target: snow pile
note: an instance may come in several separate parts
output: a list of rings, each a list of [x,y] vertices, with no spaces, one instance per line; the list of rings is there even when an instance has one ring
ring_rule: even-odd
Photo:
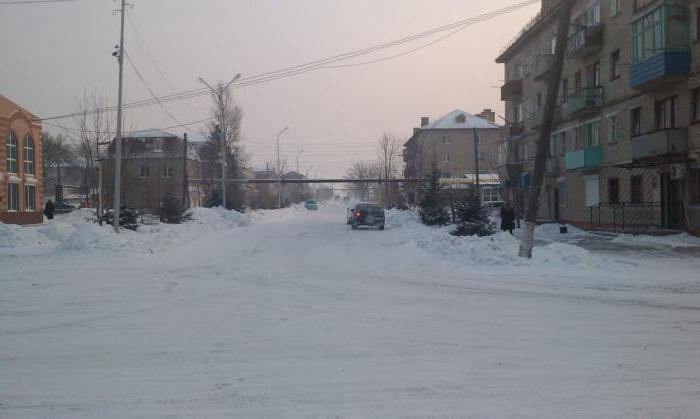
[[[11,249],[22,248],[32,246],[39,246],[47,244],[47,240],[45,236],[40,233],[39,228],[35,227],[23,227],[16,225],[0,223],[0,249]]]
[[[643,245],[660,246],[665,246],[673,248],[682,247],[693,247],[700,246],[700,237],[696,237],[686,233],[665,236],[658,236],[636,235],[624,234],[616,237],[611,241],[619,243],[631,243]]]

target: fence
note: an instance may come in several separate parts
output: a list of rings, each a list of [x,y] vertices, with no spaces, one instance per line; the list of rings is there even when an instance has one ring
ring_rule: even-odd
[[[611,230],[615,232],[622,231],[660,229],[682,229],[686,226],[682,216],[683,207],[682,203],[660,203],[656,202],[636,203],[624,202],[620,203],[601,203],[589,208],[589,218],[591,230],[600,229]]]

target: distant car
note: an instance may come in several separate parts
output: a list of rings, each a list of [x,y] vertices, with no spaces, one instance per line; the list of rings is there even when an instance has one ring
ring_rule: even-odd
[[[304,203],[305,208],[308,210],[318,210],[318,205],[316,201],[314,200],[306,200]]]
[[[352,229],[356,229],[361,226],[377,227],[381,230],[384,230],[385,226],[385,211],[380,205],[371,203],[361,203],[356,205],[353,209],[349,210],[349,219],[348,224],[351,224]]]

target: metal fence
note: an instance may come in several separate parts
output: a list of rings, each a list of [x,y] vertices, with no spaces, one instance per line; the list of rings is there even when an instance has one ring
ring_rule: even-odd
[[[629,231],[659,229],[670,229],[674,230],[686,228],[683,216],[683,203],[660,203],[656,202],[638,203],[623,202],[621,203],[602,203],[589,207],[589,219],[591,229],[600,229],[616,231]]]

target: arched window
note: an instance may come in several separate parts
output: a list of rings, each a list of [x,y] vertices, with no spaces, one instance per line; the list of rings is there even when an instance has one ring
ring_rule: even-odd
[[[34,145],[33,138],[29,134],[25,137],[24,144],[24,151],[23,155],[24,163],[24,175],[34,175],[34,164],[35,160],[34,155]]]
[[[11,131],[8,135],[6,144],[7,150],[7,171],[10,173],[18,173],[17,158],[17,138],[15,134]]]

